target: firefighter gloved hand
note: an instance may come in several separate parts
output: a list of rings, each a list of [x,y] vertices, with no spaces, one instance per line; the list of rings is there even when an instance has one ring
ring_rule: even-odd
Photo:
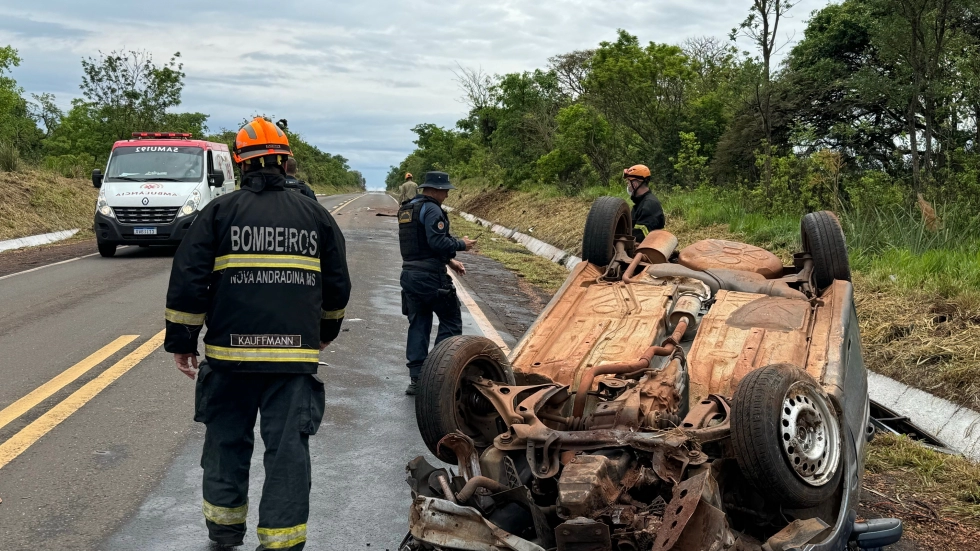
[[[325,342],[323,341],[320,342],[319,350],[322,351],[331,344],[332,341],[327,341]]]
[[[174,357],[177,367],[177,369],[192,379],[195,379],[199,364],[196,354],[192,353],[180,354],[182,353],[175,353]]]

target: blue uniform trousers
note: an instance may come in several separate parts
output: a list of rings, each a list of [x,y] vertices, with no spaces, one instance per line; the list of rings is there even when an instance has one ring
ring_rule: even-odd
[[[410,375],[414,379],[420,375],[423,364],[429,352],[429,344],[433,321],[433,315],[438,316],[439,322],[436,344],[451,336],[462,334],[462,322],[460,305],[452,280],[445,271],[441,273],[425,270],[403,269],[400,280],[402,288],[403,312],[408,317],[409,325],[406,353]]]

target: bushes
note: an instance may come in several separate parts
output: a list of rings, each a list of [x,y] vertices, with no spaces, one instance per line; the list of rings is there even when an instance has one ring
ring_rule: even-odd
[[[11,172],[15,171],[18,169],[20,162],[20,157],[18,149],[11,142],[0,142],[0,171]]]

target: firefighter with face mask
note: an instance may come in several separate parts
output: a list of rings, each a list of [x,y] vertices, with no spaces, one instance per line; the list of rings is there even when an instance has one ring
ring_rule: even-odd
[[[261,549],[304,549],[312,481],[308,437],[316,433],[326,406],[324,384],[317,376],[319,352],[338,336],[351,290],[343,235],[327,211],[314,201],[285,189],[284,163],[291,153],[286,135],[275,125],[258,116],[238,132],[233,155],[242,170],[241,191],[220,196],[204,207],[174,256],[166,308],[166,350],[173,353],[179,370],[196,381],[195,420],[207,426],[203,454],[203,511],[211,540],[220,548],[241,545],[246,530],[249,472],[256,415],[261,414],[260,432],[265,446],[265,481],[259,506],[258,535]],[[204,339],[205,361],[198,364],[198,337],[203,325],[209,326]]]
[[[638,244],[652,231],[665,228],[665,218],[661,204],[649,187],[651,172],[646,165],[635,165],[624,170],[624,178],[626,182],[626,191],[634,205],[631,212],[631,216],[634,226],[633,235]]]

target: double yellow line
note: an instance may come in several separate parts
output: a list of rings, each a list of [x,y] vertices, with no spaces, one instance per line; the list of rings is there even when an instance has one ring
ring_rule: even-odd
[[[90,381],[0,445],[0,468],[4,467],[59,424],[83,406],[163,344],[165,331],[161,331]],[[0,429],[41,403],[113,355],[136,339],[139,335],[123,335],[63,372],[12,404],[0,411]]]

